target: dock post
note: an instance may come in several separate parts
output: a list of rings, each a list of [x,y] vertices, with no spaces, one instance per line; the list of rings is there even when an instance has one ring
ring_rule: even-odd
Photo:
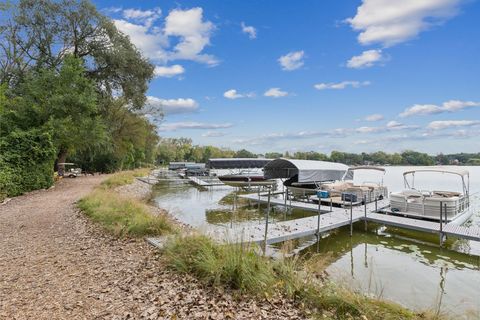
[[[375,212],[378,212],[378,201],[377,203],[378,197],[375,197]]]
[[[264,241],[264,255],[266,255],[267,244],[268,228],[269,220],[270,206],[270,202],[271,190],[269,190],[268,196],[268,200],[266,218],[265,230]]]
[[[286,216],[288,208],[287,205],[287,191],[284,190],[283,194],[284,198],[284,217],[286,221]]]
[[[237,191],[234,192],[234,197],[233,210],[235,211],[237,207]]]
[[[321,202],[319,197],[318,209],[318,213],[317,226],[317,239],[319,242],[320,236],[320,229],[321,213]]]
[[[330,212],[334,211],[333,210],[333,207],[332,209],[333,205],[333,201],[331,197],[330,198]]]
[[[354,235],[353,234],[353,203],[352,198],[354,197],[350,197],[350,236]]]
[[[443,215],[443,204],[444,203],[440,202],[440,246],[443,246]]]
[[[364,199],[364,222],[365,230],[366,232],[368,228],[367,227],[367,198],[365,194]]]

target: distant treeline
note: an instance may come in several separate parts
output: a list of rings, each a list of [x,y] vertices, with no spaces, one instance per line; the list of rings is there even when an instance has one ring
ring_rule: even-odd
[[[472,154],[463,153],[446,155],[442,154],[433,156],[427,154],[409,150],[398,153],[386,153],[381,151],[370,153],[349,153],[337,151],[332,151],[330,155],[325,154],[312,151],[306,152],[283,153],[277,152],[269,152],[263,155],[254,153],[244,149],[238,151],[210,146],[203,146],[193,145],[191,139],[183,138],[166,138],[160,140],[157,151],[157,164],[166,164],[173,161],[184,161],[205,162],[210,158],[230,158],[234,157],[239,158],[248,158],[263,157],[272,159],[281,157],[297,159],[330,161],[344,163],[348,165],[363,165],[367,164],[374,165],[433,165],[437,164],[446,165],[450,164],[457,165],[480,165],[480,153]]]

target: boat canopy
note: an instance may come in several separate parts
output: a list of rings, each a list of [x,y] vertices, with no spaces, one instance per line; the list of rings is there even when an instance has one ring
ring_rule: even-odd
[[[302,160],[279,158],[268,163],[264,168],[264,175],[266,179],[286,178],[290,178],[298,174],[298,183],[305,183],[340,180],[344,179],[348,171],[349,167],[343,164],[324,161]],[[353,172],[349,172],[352,176],[353,179]]]
[[[372,170],[381,171],[385,173],[386,170],[385,169],[381,167],[369,166],[354,166],[356,167],[351,167],[350,166],[349,171],[362,170]]]
[[[273,160],[270,159],[254,158],[215,158],[207,160],[206,167],[210,169],[241,169],[258,168],[262,168],[268,163]]]
[[[463,177],[465,176],[469,176],[469,171],[464,169],[451,168],[443,167],[437,166],[439,167],[421,168],[404,172],[403,175],[405,176],[410,174],[414,174],[417,172],[433,172],[444,173],[455,174]]]

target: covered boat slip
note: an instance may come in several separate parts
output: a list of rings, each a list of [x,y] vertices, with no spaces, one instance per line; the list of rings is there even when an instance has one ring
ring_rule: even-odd
[[[254,158],[214,158],[208,160],[206,164],[206,168],[211,169],[259,169],[264,167],[268,163],[273,160],[270,159]]]
[[[423,168],[404,172],[404,182],[406,190],[399,192],[392,193],[390,197],[391,201],[389,210],[391,213],[408,216],[433,220],[440,220],[451,222],[462,223],[470,217],[474,212],[470,208],[469,175],[468,171],[441,167]],[[419,190],[415,189],[415,175],[419,173],[425,173],[450,174],[460,176],[462,184],[462,192],[450,191],[435,191]],[[411,182],[407,179],[411,176]]]
[[[388,190],[383,184],[383,178],[381,183],[364,182],[358,185],[353,183],[354,173],[357,170],[376,170],[384,174],[385,170],[382,168],[366,166],[351,168],[343,164],[323,161],[299,160],[285,159],[281,158],[273,161],[266,165],[264,169],[265,178],[274,178],[287,179],[284,183],[288,193],[295,198],[301,198],[309,200],[311,196],[316,195],[320,191],[326,191],[320,201],[327,202],[331,201],[336,204],[340,204],[346,201],[351,201],[357,204],[363,202],[369,203],[379,199],[388,198]]]

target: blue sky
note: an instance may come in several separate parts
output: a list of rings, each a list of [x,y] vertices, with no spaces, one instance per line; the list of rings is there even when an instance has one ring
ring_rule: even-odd
[[[134,44],[157,66],[155,79],[150,83],[148,104],[144,111],[158,124],[161,137],[191,137],[196,144],[207,144],[234,149],[245,148],[257,152],[310,150],[328,153],[332,150],[355,152],[383,150],[389,152],[411,149],[431,153],[480,152],[480,64],[478,60],[480,55],[480,1],[441,0],[285,1],[218,1],[96,1],[97,6],[115,21],[118,28],[129,36]],[[166,115],[161,122],[155,117],[159,109]]]

